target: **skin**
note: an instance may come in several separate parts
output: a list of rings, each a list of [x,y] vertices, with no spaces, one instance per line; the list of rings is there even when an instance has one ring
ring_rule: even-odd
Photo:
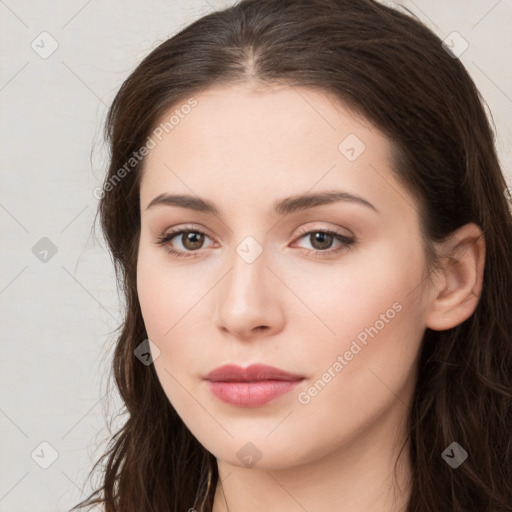
[[[304,88],[275,87],[259,88],[246,84],[214,87],[194,96],[199,104],[152,149],[146,160],[140,189],[141,231],[138,259],[138,293],[148,337],[160,351],[153,364],[166,395],[193,435],[216,457],[220,476],[213,511],[401,511],[409,494],[411,468],[406,449],[399,461],[395,486],[393,472],[416,382],[416,364],[424,329],[449,329],[472,315],[481,291],[485,249],[480,229],[472,224],[466,225],[435,249],[459,260],[427,276],[416,200],[394,179],[388,139],[376,128],[325,94]],[[244,408],[228,405],[212,395],[202,377],[215,368],[230,363],[246,366],[253,363],[263,363],[305,376],[297,389],[262,407]],[[340,201],[281,216],[272,212],[272,203],[287,196],[338,189],[366,198],[377,211],[355,202]],[[147,206],[163,192],[190,194],[212,201],[220,210],[219,216],[168,205]],[[402,307],[355,356],[338,372],[332,365],[349,350],[354,339],[397,303]],[[192,245],[180,234],[167,244],[180,251],[197,254],[188,258],[175,257],[155,241],[172,228],[185,227],[206,232],[203,244]],[[350,134],[355,134],[367,148],[352,162],[337,147]],[[263,251],[251,264],[237,254],[237,246],[250,235]],[[348,247],[332,237],[322,244],[304,232],[332,229],[357,241]],[[260,460],[250,468],[236,454],[249,441],[257,448],[245,448]],[[307,391],[330,369],[331,380],[312,397]],[[328,251],[342,248],[329,256],[311,254],[311,250]],[[311,398],[307,404],[299,402],[300,393]]]

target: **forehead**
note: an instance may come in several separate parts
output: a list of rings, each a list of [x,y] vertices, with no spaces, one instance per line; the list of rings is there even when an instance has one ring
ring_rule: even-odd
[[[337,150],[338,143],[349,134],[358,134],[377,149],[385,150],[388,142],[379,132],[369,137],[375,130],[370,122],[354,113],[334,97],[310,88],[292,86],[256,87],[249,85],[215,86],[194,95],[196,106],[188,109],[178,118],[173,112],[185,110],[187,98],[164,113],[158,123],[166,131],[162,135],[168,147],[178,152],[187,142],[187,150],[193,144],[195,154],[208,151],[209,156],[222,155],[231,152],[240,153],[242,148],[245,155],[265,158],[266,152],[275,156],[286,152],[287,159],[294,154],[302,157],[311,149],[324,149],[330,155],[333,147]],[[174,121],[166,128],[165,124],[172,116]],[[163,148],[159,144],[160,150],[156,149],[153,154],[160,153]],[[307,143],[298,146],[298,142]]]
[[[168,124],[146,159],[141,185],[141,206],[146,205],[158,194],[171,191],[233,201],[233,193],[246,203],[261,202],[268,198],[273,205],[273,199],[316,190],[342,189],[350,193],[385,199],[396,199],[398,185],[392,176],[391,147],[386,137],[367,120],[356,114],[327,94],[308,88],[292,86],[270,87],[256,90],[248,85],[213,87],[193,96],[196,106],[180,110],[180,106],[187,104],[187,99],[168,110],[159,121],[161,127],[175,113],[173,124]]]

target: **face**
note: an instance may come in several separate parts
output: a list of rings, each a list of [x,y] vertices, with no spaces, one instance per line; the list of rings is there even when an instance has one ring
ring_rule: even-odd
[[[196,104],[157,139],[147,158],[140,187],[141,229],[137,274],[139,300],[154,359],[154,367],[166,395],[193,435],[220,460],[239,466],[256,464],[261,468],[283,468],[304,464],[357,445],[370,437],[376,442],[389,443],[389,436],[379,434],[387,424],[389,433],[405,417],[415,382],[415,364],[425,326],[425,262],[416,202],[393,177],[389,142],[377,128],[322,93],[304,88],[272,88],[256,91],[247,86],[215,87],[194,96]],[[255,364],[272,366],[275,371],[248,373],[221,372],[209,381],[206,376],[224,364],[244,368]]]

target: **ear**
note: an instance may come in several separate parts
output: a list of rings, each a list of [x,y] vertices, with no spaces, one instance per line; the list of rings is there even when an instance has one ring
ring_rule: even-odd
[[[438,245],[437,252],[441,258],[441,269],[436,272],[436,276],[431,280],[434,284],[434,296],[427,310],[426,325],[433,330],[447,330],[460,324],[472,315],[478,303],[482,289],[486,246],[482,230],[474,222],[463,226],[451,234]]]

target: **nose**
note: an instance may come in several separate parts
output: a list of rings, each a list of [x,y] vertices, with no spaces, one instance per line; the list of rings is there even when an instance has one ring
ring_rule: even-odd
[[[284,322],[284,315],[282,299],[283,285],[275,275],[275,271],[268,268],[268,260],[264,250],[257,259],[249,263],[235,252],[231,261],[232,265],[229,271],[217,288],[216,305],[214,319],[216,326],[225,334],[229,334],[236,339],[247,340],[275,334],[283,328]]]

